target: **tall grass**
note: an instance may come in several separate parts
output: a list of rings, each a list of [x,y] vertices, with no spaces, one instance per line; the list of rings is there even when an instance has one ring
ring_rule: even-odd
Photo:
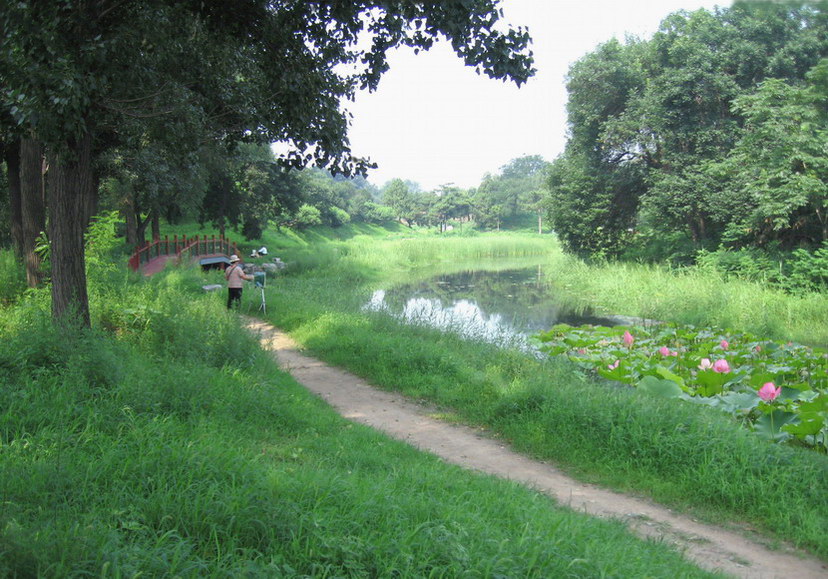
[[[24,290],[26,286],[26,280],[24,270],[15,258],[13,251],[9,250],[0,249],[0,307],[11,304],[17,300]]]
[[[816,293],[795,296],[761,283],[722,278],[718,273],[693,268],[677,270],[661,266],[621,263],[589,265],[573,257],[558,254],[550,263],[549,279],[553,285],[579,297],[588,303],[596,304],[607,313],[641,317],[701,326],[712,326],[749,332],[764,338],[790,340],[815,345],[828,345],[828,296]]]
[[[604,314],[629,316],[749,332],[768,339],[791,340],[811,345],[828,345],[828,296],[821,294],[791,295],[779,289],[756,282],[726,279],[716,272],[694,268],[676,269],[665,266],[627,263],[588,264],[577,258],[564,254],[552,235],[504,233],[459,237],[443,237],[432,235],[385,240],[370,236],[352,236],[349,241],[334,242],[328,239],[320,245],[310,244],[299,249],[284,248],[283,254],[296,271],[307,271],[323,266],[335,276],[348,276],[353,282],[363,279],[378,280],[427,275],[436,265],[449,270],[454,263],[467,267],[490,258],[511,259],[535,256],[553,290],[561,294],[560,302],[594,308]]]
[[[708,577],[663,545],[637,540],[617,522],[600,521],[556,507],[547,497],[508,482],[467,472],[343,419],[284,374],[224,308],[222,296],[201,291],[206,273],[178,268],[148,280],[130,275],[94,288],[92,306],[93,331],[52,327],[47,302],[37,293],[0,311],[0,370],[0,577],[163,576],[198,577],[443,577],[473,576],[554,577]]]
[[[370,294],[368,286],[353,283],[368,269],[388,275],[406,263],[426,263],[452,252],[441,253],[438,241],[425,249],[429,259],[416,258],[417,248],[374,242],[370,251],[342,251],[338,264],[286,277],[271,285],[270,317],[318,355],[335,364],[345,366],[375,384],[441,405],[460,420],[494,429],[529,454],[556,461],[585,478],[643,494],[714,520],[746,521],[778,539],[790,541],[828,558],[828,507],[823,496],[828,487],[828,458],[811,451],[769,444],[709,409],[651,399],[640,393],[595,382],[562,361],[538,362],[513,351],[503,350],[419,326],[405,326],[390,317],[358,310]],[[738,303],[725,302],[726,290],[706,298],[701,291],[707,277],[676,279],[658,268],[591,268],[560,255],[553,247],[544,270],[558,283],[591,288],[617,307],[615,312],[708,324],[731,319],[700,315],[709,309],[729,304],[731,312],[748,312]],[[638,272],[644,279],[637,289],[624,293],[625,283],[613,279]],[[670,284],[688,283],[698,289],[697,299],[689,289],[670,292]],[[699,319],[681,318],[690,314],[695,298],[707,305],[696,309]],[[659,309],[638,309],[649,305],[655,299]],[[353,272],[347,279],[339,273],[349,269]],[[656,288],[663,284],[663,302]],[[782,302],[789,296],[774,294]],[[496,246],[497,238],[484,241]]]

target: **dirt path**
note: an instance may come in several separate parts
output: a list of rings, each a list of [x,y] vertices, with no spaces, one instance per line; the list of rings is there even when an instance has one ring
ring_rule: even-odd
[[[282,369],[291,373],[297,381],[329,403],[344,417],[369,426],[460,466],[519,482],[552,496],[560,504],[596,516],[623,520],[635,534],[671,544],[702,568],[738,577],[769,579],[795,579],[828,578],[828,566],[818,561],[800,556],[790,550],[771,550],[736,533],[700,523],[655,504],[577,481],[548,464],[532,460],[512,451],[501,442],[486,437],[474,429],[446,423],[432,417],[428,409],[407,400],[402,395],[374,389],[358,377],[301,354],[296,344],[286,335],[267,323],[251,318],[245,318],[248,328],[259,336],[263,346],[274,353]]]

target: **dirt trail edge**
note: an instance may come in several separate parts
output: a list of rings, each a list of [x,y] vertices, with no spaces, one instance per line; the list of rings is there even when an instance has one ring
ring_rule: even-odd
[[[247,328],[258,336],[263,347],[275,355],[281,368],[289,373],[302,385],[322,398],[347,419],[370,426],[425,451],[438,455],[447,462],[521,483],[553,497],[559,504],[594,516],[622,520],[635,534],[671,545],[702,568],[737,577],[756,579],[828,579],[828,565],[788,549],[772,550],[733,532],[700,523],[655,504],[577,481],[548,464],[530,459],[511,450],[500,441],[490,439],[473,429],[444,422],[432,417],[429,409],[411,402],[399,394],[375,389],[358,377],[301,354],[297,345],[287,335],[261,320],[245,317]]]

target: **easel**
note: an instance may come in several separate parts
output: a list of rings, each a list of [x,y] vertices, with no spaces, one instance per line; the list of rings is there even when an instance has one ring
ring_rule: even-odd
[[[265,294],[266,276],[265,272],[254,272],[254,283],[256,287],[260,289],[261,297],[261,302],[259,310],[266,314],[266,301]]]

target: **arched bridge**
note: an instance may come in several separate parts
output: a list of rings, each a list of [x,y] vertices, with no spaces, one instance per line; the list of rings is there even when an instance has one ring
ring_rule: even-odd
[[[171,240],[168,235],[161,239],[157,239],[136,250],[129,259],[129,267],[134,271],[140,271],[145,275],[151,275],[164,269],[168,261],[174,260],[176,264],[185,261],[198,259],[202,264],[223,263],[229,263],[229,256],[233,254],[238,255],[238,249],[235,242],[231,242],[222,236],[202,236],[188,237],[175,235]]]

